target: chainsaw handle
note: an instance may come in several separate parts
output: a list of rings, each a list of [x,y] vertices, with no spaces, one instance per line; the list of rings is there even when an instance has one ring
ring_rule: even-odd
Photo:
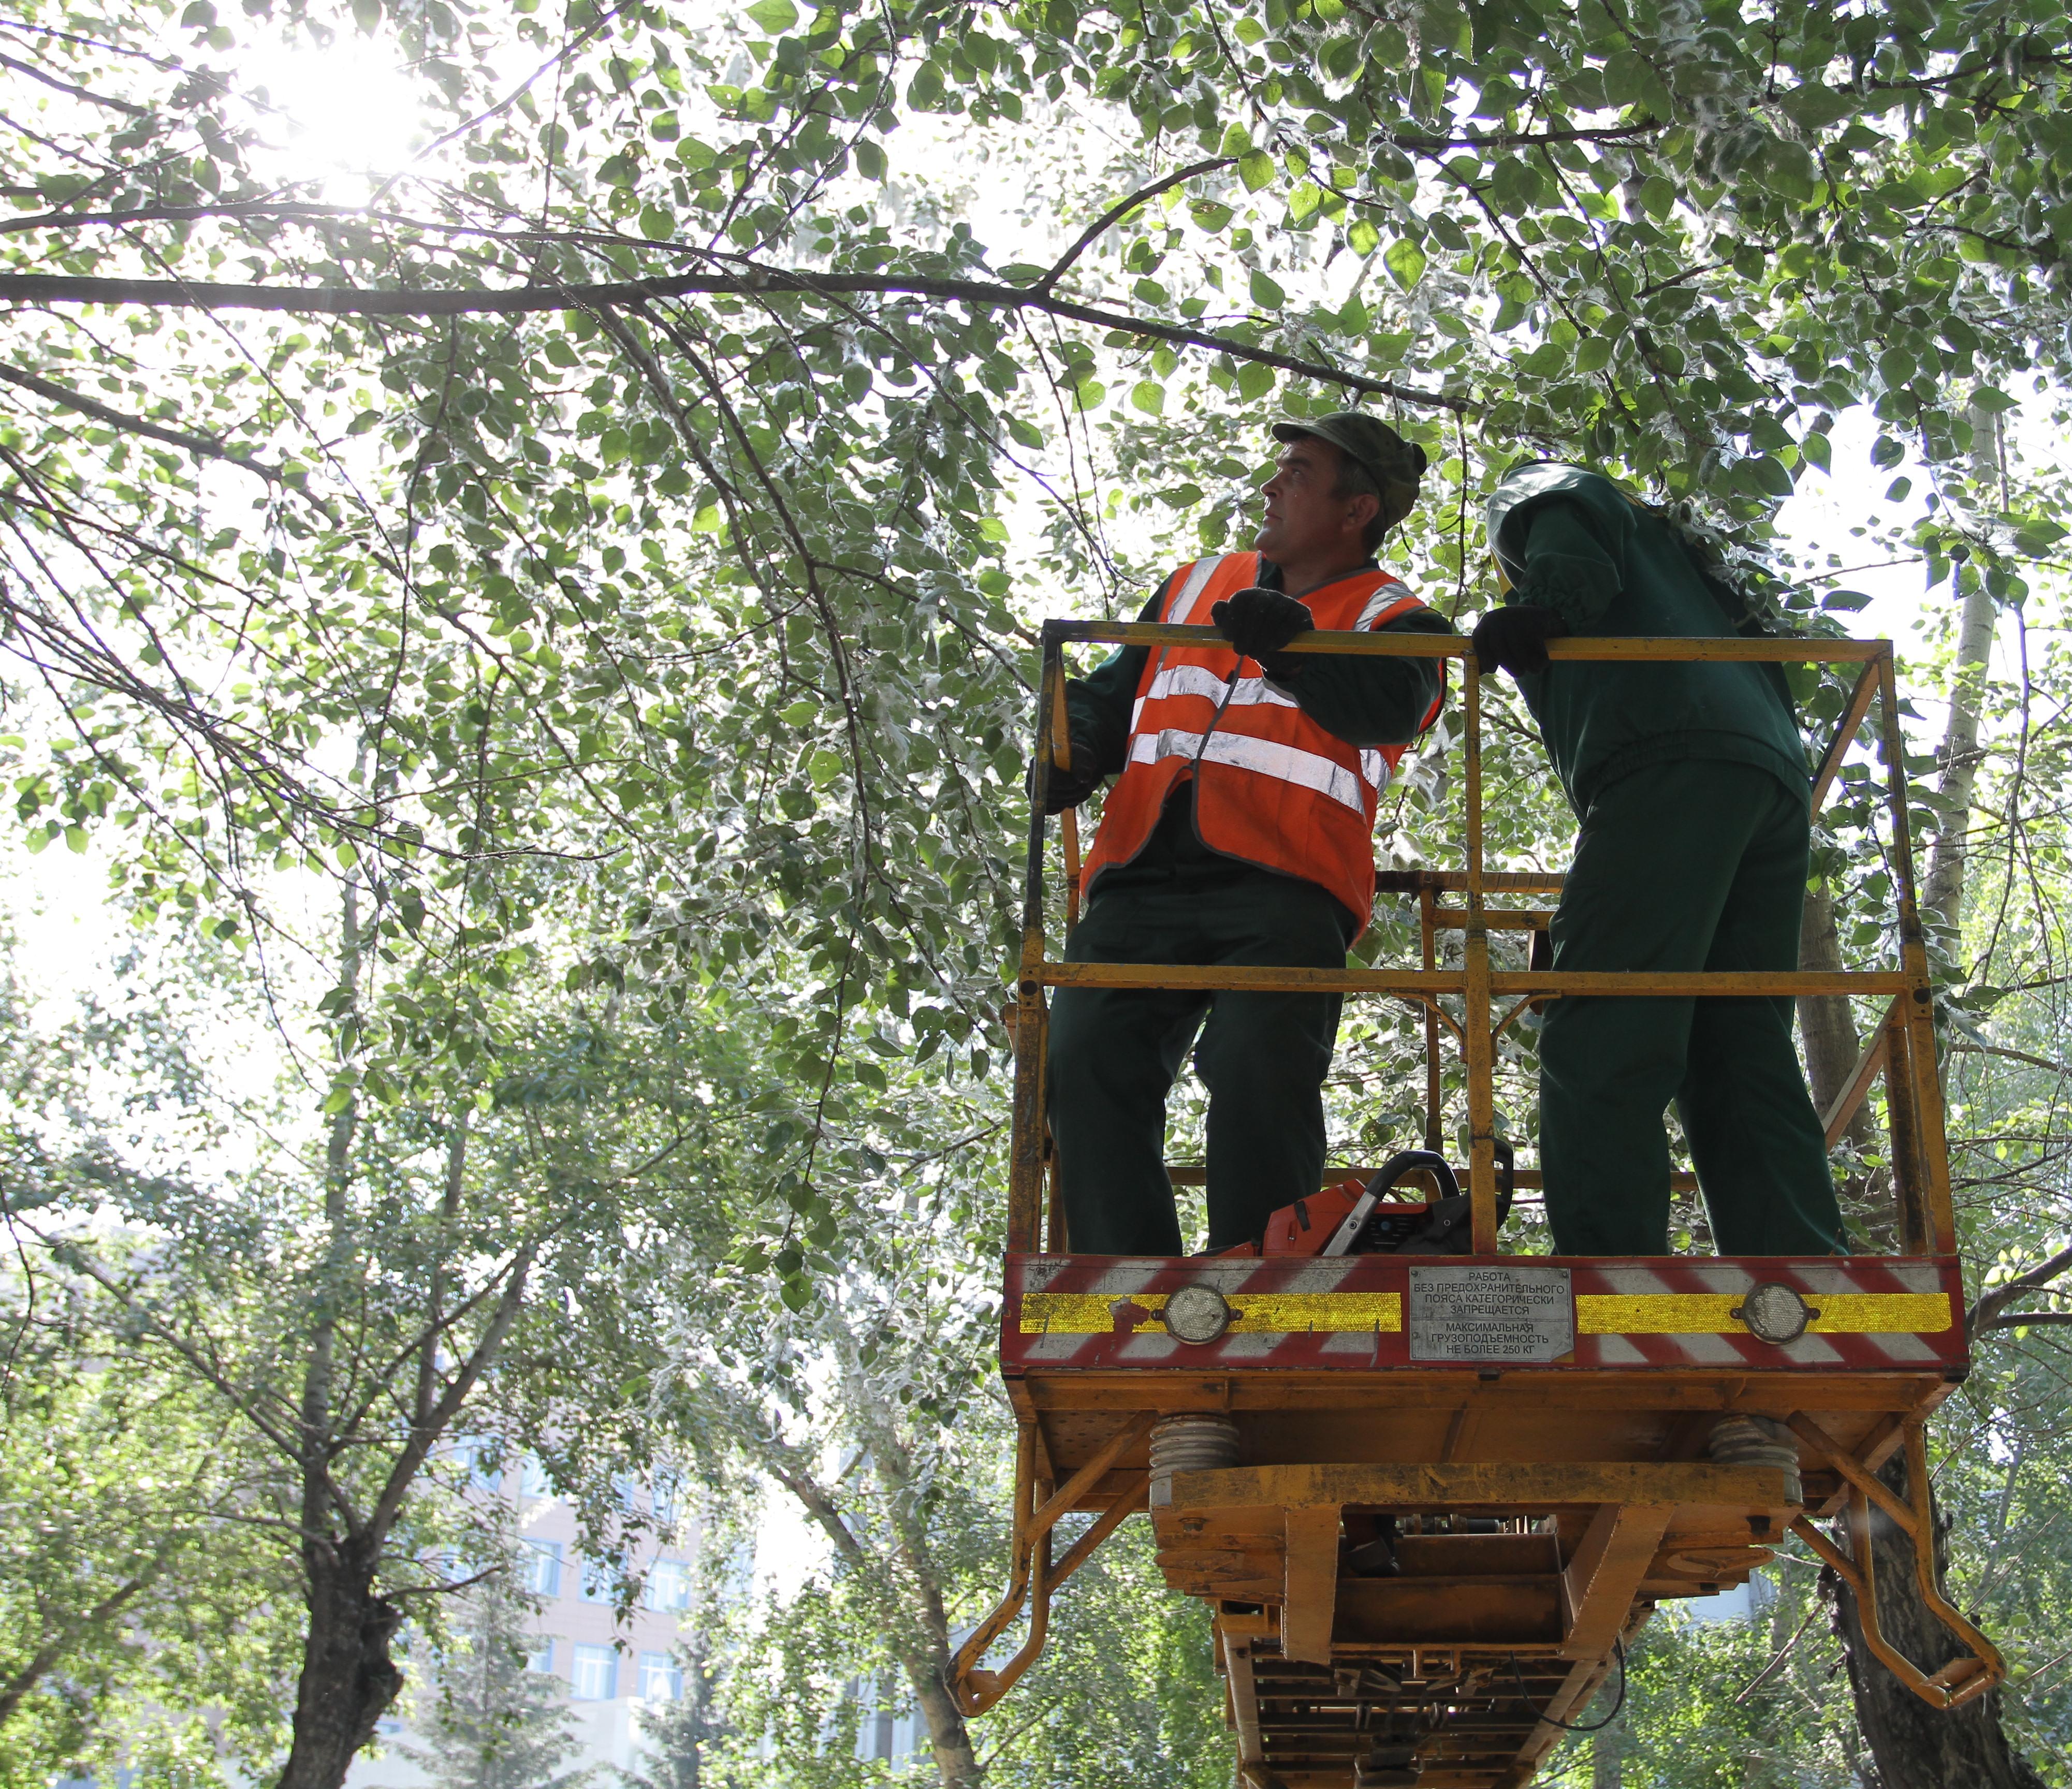
[[[1378,1200],[1380,1194],[1393,1188],[1405,1174],[1416,1169],[1430,1170],[1439,1184],[1441,1198],[1459,1197],[1460,1189],[1454,1172],[1442,1155],[1433,1151],[1414,1149],[1402,1151],[1390,1157],[1367,1183],[1367,1191]],[[1507,1173],[1506,1194],[1507,1204],[1508,1176]]]

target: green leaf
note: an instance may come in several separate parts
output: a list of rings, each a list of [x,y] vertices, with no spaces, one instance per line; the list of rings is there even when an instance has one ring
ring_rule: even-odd
[[[1975,390],[1971,397],[1971,403],[1975,407],[1992,413],[2004,412],[2016,407],[2018,400],[1996,388],[1990,386],[1982,386]]]
[[[923,62],[915,72],[910,82],[906,96],[908,105],[917,110],[929,111],[939,105],[945,92],[943,72],[933,62]]]
[[[1445,212],[1434,212],[1424,220],[1430,236],[1450,252],[1462,252],[1470,247],[1470,238],[1457,220]]]
[[[1392,276],[1403,289],[1408,291],[1416,285],[1427,264],[1427,258],[1421,247],[1408,237],[1397,239],[1384,252],[1383,259]]]
[[[1276,166],[1272,158],[1264,151],[1254,150],[1240,157],[1238,166],[1240,177],[1248,191],[1258,191],[1271,183],[1276,174]]]
[[[1190,205],[1190,214],[1196,226],[1210,233],[1219,233],[1228,226],[1235,215],[1231,208],[1213,201],[1197,199]]]
[[[1379,245],[1381,238],[1375,225],[1364,217],[1355,220],[1346,231],[1346,242],[1354,252],[1363,256],[1371,256]]]
[[[1763,454],[1743,461],[1737,470],[1743,473],[1758,489],[1772,496],[1790,496],[1794,487],[1790,471],[1774,456]]]
[[[1285,303],[1285,293],[1279,285],[1262,270],[1255,269],[1251,271],[1248,281],[1250,296],[1253,303],[1263,309],[1278,310]]]
[[[1276,381],[1276,369],[1261,363],[1248,361],[1240,366],[1236,374],[1235,383],[1240,397],[1248,402],[1256,403],[1271,393]]]
[[[767,35],[776,36],[791,30],[797,23],[798,12],[791,0],[756,0],[754,3],[746,8],[746,16]]]
[[[1145,380],[1137,383],[1130,393],[1130,402],[1136,409],[1154,416],[1162,415],[1165,404],[1165,388],[1154,380]]]

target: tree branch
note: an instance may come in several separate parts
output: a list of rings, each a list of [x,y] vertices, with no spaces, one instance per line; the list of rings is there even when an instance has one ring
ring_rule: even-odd
[[[542,1237],[520,1249],[505,1270],[509,1277],[483,1333],[466,1360],[457,1369],[443,1394],[421,1421],[413,1421],[407,1442],[399,1451],[367,1524],[368,1532],[378,1539],[384,1537],[401,1510],[408,1490],[438,1438],[454,1420],[483,1374],[493,1363],[528,1295],[529,1273],[547,1237]]]
[[[1657,121],[1647,119],[1630,125],[1601,129],[1571,129],[1533,132],[1509,132],[1443,137],[1390,131],[1385,133],[1388,141],[1399,148],[1424,153],[1437,153],[1455,149],[1512,149],[1570,142],[1609,142],[1658,133],[1667,128]]]
[[[2025,1294],[2044,1286],[2072,1266],[2072,1246],[2058,1251],[2039,1265],[1989,1290],[1982,1293],[1967,1315],[1966,1327],[1974,1331],[1993,1326],[1993,1321],[2010,1304]]]
[[[1032,310],[1137,337],[1219,352],[1366,394],[1465,415],[1479,408],[1466,398],[1379,380],[1245,343],[1234,338],[1063,299],[1037,288],[912,274],[821,274],[751,265],[738,273],[677,274],[636,282],[487,289],[376,289],[276,286],[31,274],[0,275],[0,303],[136,305],[163,309],[245,310],[330,316],[437,317],[472,314],[516,315],[554,311],[631,307],[661,298],[692,295],[736,296],[870,294],[928,297],[1005,310]]]
[[[87,88],[67,82],[30,64],[0,53],[0,66],[25,75],[60,92],[137,117],[150,117],[150,109],[125,101],[97,93]]]
[[[52,402],[126,432],[142,435],[199,456],[228,462],[277,485],[286,482],[280,470],[243,454],[210,437],[189,434],[111,408],[73,390],[16,368],[0,364],[0,380],[36,393]]]
[[[2037,1055],[2006,1047],[1957,1040],[1947,1045],[1951,1053],[1975,1054],[2006,1059],[2049,1071],[2062,1077],[2072,1073],[2072,1067]]]
[[[1036,289],[1046,296],[1084,250],[1112,225],[1153,198],[1188,179],[1235,165],[1235,158],[1223,157],[1200,161],[1129,195],[1111,207],[1083,232],[1038,283]]]

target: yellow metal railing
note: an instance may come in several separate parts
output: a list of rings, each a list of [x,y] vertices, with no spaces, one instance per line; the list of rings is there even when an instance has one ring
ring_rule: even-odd
[[[1885,770],[1888,849],[1897,887],[1898,963],[1887,969],[1829,972],[1560,972],[1492,967],[1490,933],[1531,929],[1543,915],[1491,903],[1490,896],[1553,892],[1559,876],[1491,872],[1484,867],[1480,669],[1466,639],[1438,635],[1314,630],[1290,643],[1288,651],[1461,661],[1465,863],[1462,872],[1382,876],[1382,888],[1419,895],[1424,946],[1420,967],[1352,970],[1063,962],[1047,954],[1045,928],[1046,788],[1050,769],[1067,761],[1063,650],[1068,642],[1221,646],[1215,630],[1153,624],[1054,621],[1044,624],[1022,949],[1013,1016],[1016,1065],[1009,1229],[1010,1252],[1033,1252],[1044,1245],[1046,990],[1067,986],[1335,991],[1400,999],[1423,1007],[1427,1028],[1428,1132],[1436,1126],[1441,1028],[1456,1033],[1466,1064],[1474,1252],[1497,1252],[1496,1138],[1493,1077],[1496,1039],[1531,1001],[1565,996],[1882,996],[1889,1003],[1842,1095],[1824,1118],[1832,1146],[1881,1072],[1885,1078],[1902,1252],[1947,1256],[1955,1250],[1926,944],[1918,909],[1893,650],[1889,641],[1779,638],[1564,638],[1547,642],[1553,661],[1803,663],[1861,666],[1843,716],[1813,775],[1812,808],[1817,816],[1874,702]],[[1070,904],[1076,911],[1079,864],[1075,823],[1068,810],[1062,829]],[[1462,931],[1464,960],[1458,969],[1437,967],[1433,938],[1442,928]],[[1050,1201],[1048,1247],[1067,1247],[1055,1200]],[[1458,1021],[1439,1006],[1443,997],[1462,1003]],[[1497,999],[1515,1002],[1500,1019],[1493,1016]],[[1462,897],[1458,909],[1440,905],[1448,892]]]

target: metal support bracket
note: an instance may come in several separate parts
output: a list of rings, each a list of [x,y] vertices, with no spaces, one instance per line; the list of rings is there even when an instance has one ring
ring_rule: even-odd
[[[1790,1418],[1792,1430],[1818,1451],[1848,1483],[1850,1551],[1846,1554],[1803,1515],[1794,1519],[1790,1528],[1851,1589],[1856,1597],[1864,1640],[1875,1656],[1916,1696],[1939,1710],[1956,1709],[1984,1694],[2005,1677],[2005,1664],[1997,1649],[1942,1596],[1937,1583],[1930,1492],[1922,1422],[1918,1418],[1905,1425],[1909,1498],[1901,1500],[1815,1422],[1802,1414]],[[1918,1586],[1931,1614],[1970,1652],[1925,1673],[1889,1643],[1880,1627],[1872,1546],[1872,1507],[1874,1503],[1912,1541]]]
[[[984,1713],[1007,1693],[1040,1655],[1046,1638],[1050,1602],[1053,1594],[1129,1516],[1148,1507],[1148,1477],[1129,1494],[1116,1497],[1057,1561],[1051,1561],[1050,1541],[1054,1526],[1152,1426],[1157,1414],[1146,1412],[1127,1423],[1039,1508],[1035,1497],[1034,1424],[1027,1425],[1018,1454],[1009,1587],[993,1611],[979,1623],[952,1659],[949,1673],[952,1691],[962,1712],[969,1717]],[[981,1668],[978,1662],[1027,1603],[1030,1609],[1029,1631],[1020,1649],[997,1672]]]

